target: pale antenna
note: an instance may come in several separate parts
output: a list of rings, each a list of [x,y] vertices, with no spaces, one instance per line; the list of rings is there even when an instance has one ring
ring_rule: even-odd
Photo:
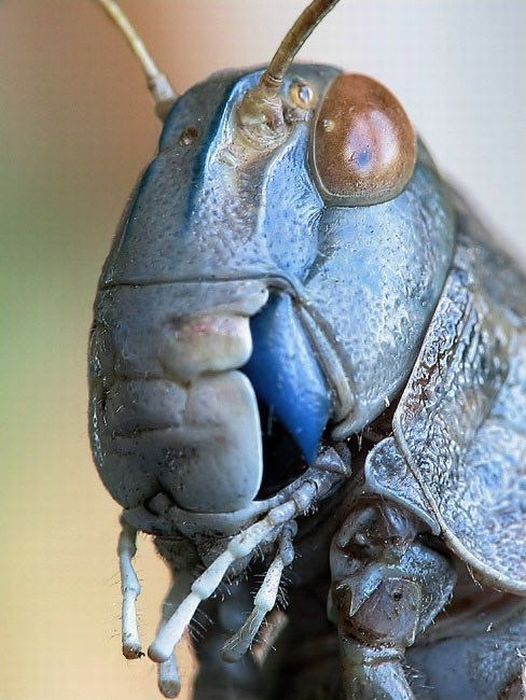
[[[135,29],[126,15],[115,0],[94,0],[99,4],[125,37],[133,52],[139,61],[147,80],[147,84],[155,102],[155,112],[163,122],[177,98],[177,95],[166,75],[161,72]]]

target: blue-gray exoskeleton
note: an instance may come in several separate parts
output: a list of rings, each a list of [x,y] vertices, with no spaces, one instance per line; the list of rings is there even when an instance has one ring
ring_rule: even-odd
[[[201,665],[193,695],[197,699],[273,698],[487,700],[521,697],[526,583],[526,281],[505,256],[495,252],[482,225],[440,175],[398,100],[376,80],[327,66],[291,63],[302,42],[337,0],[314,0],[299,18],[267,69],[221,72],[176,97],[114,2],[99,1],[121,28],[142,61],[164,125],[158,151],[131,196],[100,278],[90,343],[90,429],[93,454],[102,481],[123,510],[119,552],[123,598],[123,652],[129,659],[142,655],[134,603],[141,589],[132,564],[138,530],[151,534],[175,576],[149,656],[159,665],[159,688],[166,697],[176,697],[181,685],[173,650],[201,608],[209,615],[204,637],[196,646]],[[287,625],[279,611],[286,580],[290,599]],[[277,645],[278,657],[266,661],[265,643]],[[255,599],[247,593],[258,582]]]

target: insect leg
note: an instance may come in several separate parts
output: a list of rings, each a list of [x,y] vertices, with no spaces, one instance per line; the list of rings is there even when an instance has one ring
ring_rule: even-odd
[[[221,655],[224,660],[232,663],[240,660],[243,655],[249,650],[266,616],[275,607],[284,568],[290,565],[294,558],[293,539],[298,528],[293,522],[284,527],[278,551],[266,574],[262,584],[254,600],[254,608],[241,628],[224,644]]]
[[[415,518],[401,507],[383,500],[371,501],[357,504],[334,538],[331,548],[331,570],[333,582],[330,595],[331,615],[338,624],[345,690],[349,699],[358,697],[364,700],[372,700],[381,697],[387,700],[414,700],[414,696],[404,672],[403,665],[406,650],[413,645],[416,636],[424,630],[444,608],[450,598],[456,579],[455,572],[447,558],[418,542],[418,524]]]
[[[226,638],[234,633],[244,620],[252,601],[250,591],[253,581],[241,579],[229,588],[228,597],[216,596],[203,603],[198,614],[205,627],[202,634],[192,640],[198,663],[198,672],[194,681],[193,700],[264,700],[268,677],[251,656],[246,654],[238,663],[228,663],[222,660],[220,652]]]
[[[148,651],[150,658],[157,662],[162,662],[169,658],[201,602],[207,600],[216,590],[221,583],[229,567],[234,561],[250,554],[262,541],[268,537],[276,526],[265,519],[255,524],[242,533],[231,540],[227,548],[193,583],[189,594],[182,602],[176,611],[159,632]]]
[[[181,688],[181,684],[176,656],[174,652],[167,660],[159,664],[158,669],[158,687],[163,696],[167,698],[174,698],[178,696]],[[187,595],[191,584],[191,576],[186,572],[177,572],[175,581],[164,602],[162,608],[162,618],[159,627],[160,631],[170,618],[178,606]]]
[[[326,454],[320,462],[320,469],[298,487],[292,494],[290,500],[270,510],[265,517],[231,539],[226,549],[192,584],[190,593],[182,602],[174,614],[158,634],[148,651],[150,658],[158,663],[168,659],[192,618],[200,603],[212,596],[220,584],[232,563],[252,554],[261,543],[275,540],[279,535],[284,525],[306,511],[317,500],[325,495],[337,484],[344,480],[347,475],[345,468],[339,469],[335,468],[342,462],[338,457]]]
[[[122,520],[122,529],[119,537],[117,550],[119,561],[122,597],[122,647],[123,655],[129,659],[139,658],[142,654],[138,628],[136,605],[136,601],[141,591],[140,584],[132,562],[137,550],[136,545],[136,531]]]

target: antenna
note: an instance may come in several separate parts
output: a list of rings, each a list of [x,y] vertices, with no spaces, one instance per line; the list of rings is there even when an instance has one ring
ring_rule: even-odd
[[[340,0],[313,0],[304,10],[287,33],[262,77],[257,87],[247,93],[239,108],[239,120],[241,125],[248,134],[251,141],[258,141],[264,145],[282,138],[286,130],[283,115],[283,106],[279,94],[285,75],[295,57],[307,39],[322,20],[336,5]]]
[[[155,112],[163,122],[178,97],[166,75],[161,72],[135,29],[126,15],[115,0],[95,0],[115,24],[123,35],[140,63],[147,80],[147,84],[155,102]]]
[[[265,87],[268,93],[278,94],[287,71],[295,57],[307,39],[322,20],[335,6],[340,0],[315,0],[309,4],[295,22],[282,41],[260,81],[260,85]]]

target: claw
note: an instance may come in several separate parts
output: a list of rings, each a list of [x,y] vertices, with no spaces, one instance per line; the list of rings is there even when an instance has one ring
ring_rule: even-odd
[[[345,599],[345,605],[349,616],[353,616],[378,588],[384,577],[385,573],[385,569],[382,565],[373,563],[369,565],[362,571],[356,574],[350,576],[338,583],[337,591],[344,591]]]

